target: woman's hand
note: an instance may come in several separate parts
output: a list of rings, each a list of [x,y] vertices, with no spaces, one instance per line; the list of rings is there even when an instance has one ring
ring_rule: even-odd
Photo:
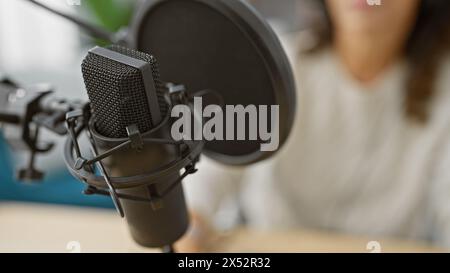
[[[196,253],[207,252],[212,249],[213,243],[218,236],[216,231],[212,227],[205,219],[196,213],[191,211],[190,218],[190,227],[185,236],[178,241],[175,245],[176,252],[187,253]]]

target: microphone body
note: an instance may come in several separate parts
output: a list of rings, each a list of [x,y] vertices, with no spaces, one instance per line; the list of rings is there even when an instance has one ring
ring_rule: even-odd
[[[180,177],[180,172],[170,172],[158,181],[149,181],[149,184],[143,184],[133,187],[122,189],[117,189],[117,193],[129,196],[134,196],[150,200],[154,200],[154,202],[147,202],[131,200],[121,198],[121,202],[131,235],[136,242],[145,247],[161,247],[169,245],[181,238],[188,228],[189,222],[185,198],[181,182],[178,183],[167,195],[160,199],[158,196],[162,193],[167,191]],[[176,152],[174,146],[157,144],[146,144],[144,149],[140,152],[130,149],[115,153],[114,155],[104,160],[105,165],[111,177],[126,177],[138,175],[150,172],[158,169],[174,160]],[[99,134],[94,129],[92,136],[100,153],[102,153],[116,146],[125,140],[107,138]],[[155,130],[146,134],[145,137],[154,138],[168,138],[167,132],[171,132],[168,122]]]
[[[91,103],[93,124],[91,128],[91,134],[98,152],[102,153],[128,140],[128,129],[135,124],[143,138],[171,139],[170,132],[171,123],[159,76],[157,61],[150,55],[120,47],[115,46],[108,49],[104,48],[91,50],[82,65],[83,75]],[[139,184],[133,187],[118,188],[117,193],[122,196],[133,196],[152,201],[133,200],[128,198],[120,198],[120,202],[132,236],[137,243],[146,247],[162,247],[173,244],[185,233],[188,227],[188,214],[182,184],[176,182],[180,180],[180,173],[176,171],[168,171],[157,180]],[[102,161],[109,177],[126,177],[142,175],[154,171],[159,171],[176,159],[178,154],[176,146],[167,144],[146,143],[141,150],[135,149],[125,149],[117,152]]]

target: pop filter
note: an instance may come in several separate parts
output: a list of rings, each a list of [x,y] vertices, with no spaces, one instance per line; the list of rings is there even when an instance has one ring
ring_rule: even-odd
[[[73,22],[94,36],[115,43],[125,44],[140,51],[155,55],[161,64],[160,69],[165,81],[185,84],[189,91],[211,90],[220,95],[224,104],[232,106],[240,105],[247,106],[279,106],[279,116],[274,118],[277,123],[279,148],[283,145],[288,137],[294,121],[296,106],[295,84],[288,59],[278,39],[270,27],[251,6],[242,0],[144,0],[139,6],[126,36],[121,32],[113,34],[67,14],[55,10],[34,0],[27,1]],[[207,142],[204,154],[224,164],[237,165],[247,165],[270,157],[274,152],[262,151],[261,145],[264,141],[219,140]],[[266,128],[272,131],[271,124],[272,113],[268,113]],[[248,117],[245,123],[248,137],[250,121]],[[203,106],[207,106],[211,101],[206,100]],[[258,126],[265,123],[258,119]]]
[[[158,0],[154,1],[143,1],[131,25],[128,41],[132,46],[143,52],[150,52],[156,56],[161,64],[161,74],[164,80],[185,84],[190,91],[211,89],[219,93],[226,105],[261,106],[279,105],[279,146],[283,145],[289,135],[295,115],[295,85],[291,69],[286,55],[278,39],[271,28],[254,10],[251,6],[240,0]],[[274,152],[263,152],[260,148],[261,141],[217,141],[207,142],[204,154],[224,164],[237,165],[245,165],[268,158]],[[247,130],[249,125],[247,120]]]

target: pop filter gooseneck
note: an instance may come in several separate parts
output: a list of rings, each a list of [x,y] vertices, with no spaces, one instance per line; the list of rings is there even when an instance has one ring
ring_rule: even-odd
[[[116,34],[103,29],[99,27],[93,25],[68,14],[62,12],[52,8],[37,1],[33,0],[26,0],[29,2],[54,14],[59,16],[67,20],[72,22],[89,33],[93,37],[113,43],[119,42],[119,39],[117,39]]]

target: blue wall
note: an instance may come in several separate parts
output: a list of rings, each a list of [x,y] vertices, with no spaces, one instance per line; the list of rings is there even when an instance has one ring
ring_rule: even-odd
[[[67,170],[63,169],[51,173],[47,172],[44,181],[33,184],[24,184],[15,180],[15,172],[16,166],[14,166],[11,152],[0,131],[0,202],[11,201],[20,201],[70,205],[81,206],[88,206],[106,208],[113,208],[113,204],[109,197],[99,196],[88,196],[81,194],[85,187],[82,183],[73,178]]]

